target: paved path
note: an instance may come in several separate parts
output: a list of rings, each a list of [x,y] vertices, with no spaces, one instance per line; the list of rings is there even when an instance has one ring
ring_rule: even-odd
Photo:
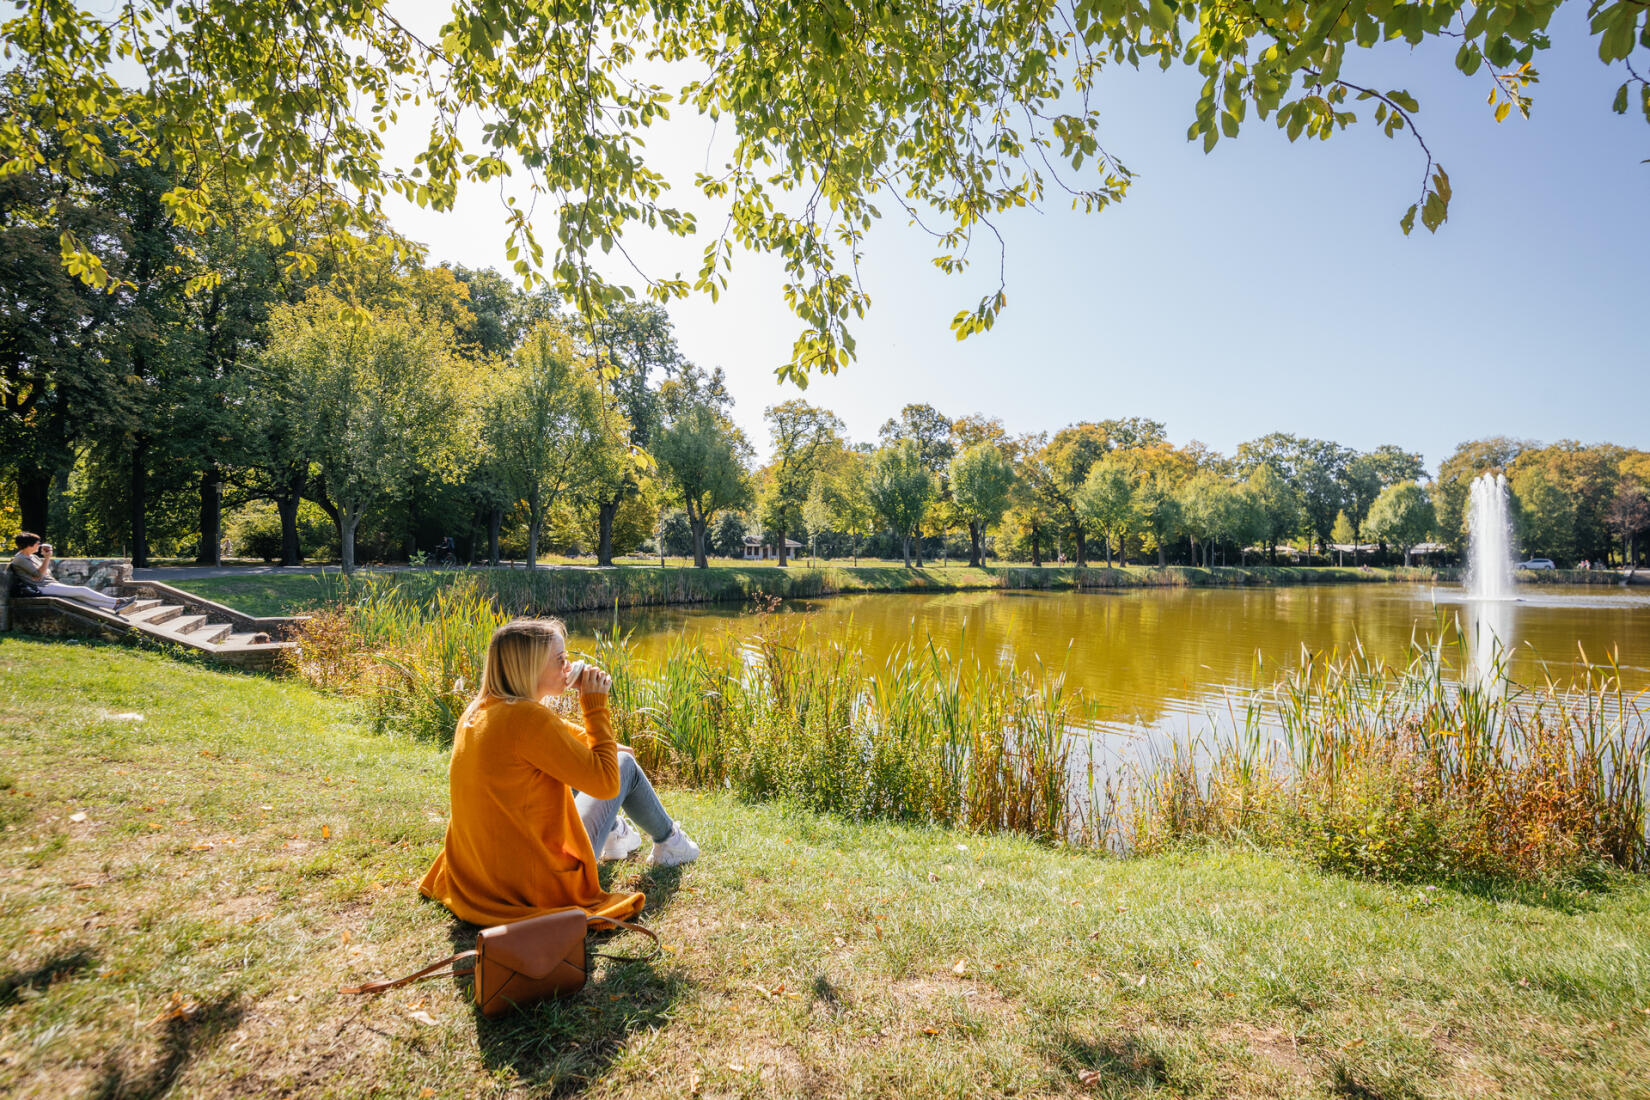
[[[163,582],[221,577],[280,575],[316,575],[324,572],[337,573],[339,566],[301,566],[285,567],[269,565],[251,566],[169,566],[138,568],[133,570],[133,579]]]

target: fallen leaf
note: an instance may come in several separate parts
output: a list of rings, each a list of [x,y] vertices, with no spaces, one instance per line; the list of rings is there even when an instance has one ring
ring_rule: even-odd
[[[744,1066],[737,1062],[730,1062],[728,1064],[729,1069],[735,1072],[743,1072]]]
[[[1098,928],[1089,934],[1088,938],[1092,940],[1098,940],[1101,934],[1100,930]]]
[[[1193,960],[1192,965],[1195,968],[1200,968],[1203,966],[1203,962],[1201,959]]]
[[[967,970],[966,959],[959,959],[952,968],[953,972],[960,976],[965,974]]]
[[[939,1033],[938,1029],[930,1027],[924,1027],[921,1032],[926,1035],[938,1035]]]
[[[331,835],[330,826],[327,825],[323,825],[321,831],[321,835],[323,839],[328,839]]]
[[[93,882],[84,881],[72,884],[69,888],[73,890],[83,890],[96,888],[97,884]]]
[[[75,823],[81,823],[87,821],[87,814],[84,812],[78,812],[70,815],[69,820]]]
[[[833,939],[835,946],[840,947],[846,947],[846,941],[840,936],[834,936]]]
[[[938,883],[938,876],[934,872],[930,871],[927,876],[930,883]]]
[[[216,847],[212,842],[204,841],[195,844],[190,847],[190,850],[195,851],[208,850]]]
[[[423,1087],[419,1094],[421,1100],[428,1100],[436,1095],[436,1090],[430,1087]]]
[[[1088,1070],[1080,1070],[1078,1074],[1078,1079],[1080,1084],[1087,1086],[1096,1084],[1101,1080],[1102,1076],[1101,1071],[1090,1069]]]
[[[409,1018],[422,1025],[429,1026],[436,1026],[437,1022],[434,1018],[427,1013],[422,1011],[409,1012]]]
[[[341,945],[346,945],[350,943],[352,936],[350,931],[346,929],[342,932],[340,941]]]

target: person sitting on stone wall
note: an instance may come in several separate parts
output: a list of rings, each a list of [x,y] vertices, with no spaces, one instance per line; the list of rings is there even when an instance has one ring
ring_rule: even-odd
[[[53,551],[51,546],[42,542],[40,536],[30,532],[20,532],[14,537],[17,551],[7,567],[13,596],[51,596],[73,600],[118,614],[135,602],[136,597],[118,598],[106,595],[88,587],[62,584],[53,580],[50,569]]]

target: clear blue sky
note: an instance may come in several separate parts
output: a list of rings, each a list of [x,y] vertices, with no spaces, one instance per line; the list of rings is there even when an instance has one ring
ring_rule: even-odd
[[[1438,233],[1403,236],[1396,222],[1419,191],[1423,157],[1407,133],[1389,141],[1365,121],[1327,142],[1289,142],[1272,123],[1255,120],[1208,155],[1184,138],[1198,89],[1196,73],[1115,70],[1094,96],[1106,120],[1105,144],[1138,175],[1128,200],[1096,215],[1076,215],[1058,200],[1005,221],[1009,308],[991,332],[958,343],[948,321],[994,285],[996,247],[981,240],[975,274],[948,278],[932,267],[929,239],[897,218],[875,232],[862,274],[874,307],[857,328],[859,360],[836,376],[816,380],[804,396],[834,410],[862,440],[907,402],[929,402],[951,417],[979,411],[1001,417],[1011,431],[1052,431],[1077,420],[1141,414],[1163,421],[1177,444],[1196,438],[1224,452],[1271,430],[1318,436],[1363,449],[1390,442],[1421,452],[1432,467],[1460,441],[1492,434],[1650,446],[1647,248],[1650,226],[1650,127],[1640,115],[1615,116],[1608,108],[1622,73],[1599,64],[1580,3],[1559,10],[1552,49],[1537,55],[1534,117],[1493,123],[1485,72],[1466,79],[1452,68],[1453,41],[1357,52],[1345,74],[1357,83],[1410,90],[1422,102],[1417,122],[1454,184],[1451,219]],[[763,449],[762,407],[796,394],[773,377],[798,328],[783,302],[777,263],[740,254],[731,291],[716,305],[700,297],[671,307],[682,349],[697,363],[726,368],[742,425]],[[432,259],[504,267],[498,200],[479,190],[448,216],[397,208],[395,224],[430,245]],[[674,132],[649,139],[660,165],[686,185],[705,162],[706,128],[678,113]],[[694,269],[700,244],[630,239],[633,254],[660,275]],[[678,203],[705,211],[690,190],[678,190]]]

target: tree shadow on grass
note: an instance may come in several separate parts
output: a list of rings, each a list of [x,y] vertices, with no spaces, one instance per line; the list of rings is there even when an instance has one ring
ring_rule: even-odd
[[[97,1082],[86,1093],[91,1100],[155,1100],[171,1091],[180,1075],[197,1054],[209,1049],[238,1026],[245,1011],[233,994],[207,1004],[176,1009],[165,1022],[159,1050],[152,1064],[142,1071],[117,1058],[104,1065]]]
[[[1136,1036],[1119,1032],[1109,1034],[1097,1039],[1084,1038],[1069,1031],[1062,1031],[1053,1037],[1052,1050],[1057,1061],[1072,1071],[1086,1087],[1104,1086],[1102,1092],[1110,1088],[1155,1089],[1164,1087],[1170,1080],[1167,1064],[1162,1054]]]
[[[45,989],[62,979],[72,977],[90,968],[97,960],[97,955],[87,948],[82,947],[59,953],[28,970],[14,970],[0,975],[0,1010],[7,1009],[22,999],[24,993]]]
[[[623,1051],[632,1033],[661,1027],[668,1022],[673,1008],[690,986],[682,970],[662,955],[635,961],[592,960],[587,983],[579,993],[566,999],[540,1002],[494,1020],[475,1015],[478,1045],[489,1072],[505,1072],[536,1095],[563,1096],[577,1093],[598,1079]],[[680,867],[645,872],[634,886],[648,897],[643,922],[667,905],[680,887]],[[647,955],[650,944],[641,937],[623,931],[591,934],[588,950],[612,950],[615,955]],[[455,919],[449,927],[454,953],[472,949],[479,927]],[[604,864],[600,873],[605,890],[625,865]],[[469,997],[469,978],[456,979]]]

